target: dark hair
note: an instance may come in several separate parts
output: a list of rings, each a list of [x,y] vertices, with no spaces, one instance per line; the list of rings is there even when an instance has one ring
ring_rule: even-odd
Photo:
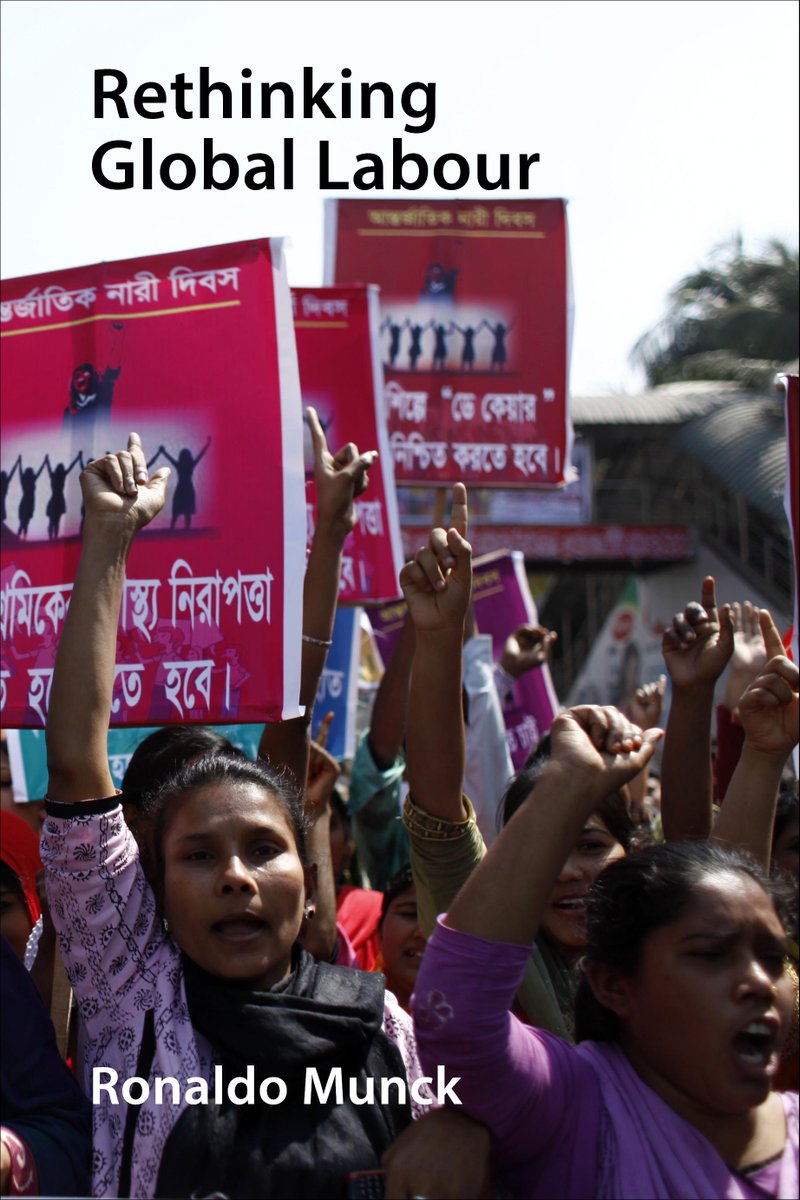
[[[540,741],[534,751],[529,754],[520,770],[512,776],[500,801],[498,808],[498,830],[506,825],[530,793],[551,757],[551,740],[549,732]]]
[[[23,901],[28,908],[28,906],[21,880],[16,871],[7,863],[0,858],[0,886],[16,893]]]
[[[130,760],[122,781],[122,803],[139,807],[147,793],[154,792],[191,759],[223,753],[234,756],[240,753],[222,734],[209,727],[180,724],[166,725],[148,735],[136,748]]]
[[[576,1041],[589,1040],[607,1042],[618,1042],[621,1031],[618,1017],[595,998],[585,973],[585,963],[600,962],[631,976],[638,970],[646,938],[655,930],[679,918],[690,902],[696,888],[710,878],[731,872],[749,877],[759,884],[772,901],[782,922],[786,923],[790,906],[790,892],[785,886],[769,878],[754,860],[742,854],[703,842],[686,842],[653,846],[611,864],[602,872],[589,893],[587,928],[587,950],[582,962],[575,1004]]]
[[[549,732],[539,743],[534,751],[528,756],[522,769],[512,777],[500,802],[503,827],[534,789],[536,783],[550,760],[552,747]],[[594,811],[601,818],[611,834],[623,847],[627,853],[631,849],[635,831],[635,825],[631,818],[625,794],[615,791],[604,797],[599,801]]]
[[[382,926],[391,905],[401,894],[409,890],[415,883],[410,864],[405,864],[391,878],[384,892],[379,923],[379,930]]]
[[[197,789],[223,783],[234,785],[240,783],[252,783],[262,788],[277,799],[293,833],[299,857],[304,867],[308,866],[307,836],[308,824],[304,814],[300,795],[286,780],[262,762],[255,762],[235,751],[231,753],[220,753],[194,760],[183,766],[166,779],[156,791],[146,794],[142,801],[142,809],[147,835],[140,842],[144,869],[159,896],[163,884],[164,872],[163,842],[174,801],[181,796]]]

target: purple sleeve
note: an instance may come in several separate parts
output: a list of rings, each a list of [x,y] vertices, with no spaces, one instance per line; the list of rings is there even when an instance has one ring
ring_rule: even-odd
[[[436,1078],[437,1068],[443,1068],[448,1078],[460,1077],[454,1089],[468,1114],[487,1126],[491,1132],[494,1165],[516,1193],[527,1195],[591,1195],[595,1184],[600,1107],[600,1089],[591,1066],[575,1054],[574,1047],[551,1034],[523,1024],[509,1012],[530,953],[529,947],[490,941],[450,929],[441,920],[427,945],[412,1002],[421,1061],[428,1074]]]

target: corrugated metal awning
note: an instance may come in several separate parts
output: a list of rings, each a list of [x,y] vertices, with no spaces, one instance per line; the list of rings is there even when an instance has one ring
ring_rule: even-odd
[[[744,389],[739,384],[714,381],[683,381],[660,386],[635,395],[576,396],[571,399],[571,415],[575,427],[595,425],[655,425],[680,424],[711,411],[720,406],[751,398],[753,393]]]
[[[781,398],[752,395],[747,398],[732,401],[688,422],[674,434],[675,443],[716,475],[733,490],[741,492],[750,504],[777,521],[784,522],[783,498],[786,464],[785,419]]]

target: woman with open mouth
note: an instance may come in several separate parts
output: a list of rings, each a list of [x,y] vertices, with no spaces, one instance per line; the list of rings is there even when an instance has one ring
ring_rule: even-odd
[[[51,908],[86,1035],[85,1063],[94,1102],[93,1195],[121,1197],[220,1195],[233,1200],[259,1195],[340,1196],[347,1173],[378,1169],[384,1151],[433,1098],[422,1080],[409,1017],[388,993],[381,976],[314,962],[299,941],[316,908],[315,873],[307,855],[305,823],[297,794],[270,768],[224,752],[192,760],[146,798],[146,872],[114,791],[107,760],[107,728],[113,693],[116,636],[128,554],[135,534],[163,508],[168,469],[149,477],[141,441],[132,433],[127,450],[93,462],[81,475],[86,512],[81,559],[56,659],[47,729],[49,796],[42,846]]]
[[[785,895],[753,861],[705,842],[653,847],[608,865],[589,895],[586,961],[576,1012],[576,1045],[518,1021],[509,1010],[563,864],[602,796],[625,785],[650,759],[662,731],[639,729],[615,709],[586,706],[561,713],[551,729],[552,755],[537,784],[537,802],[523,804],[458,895],[428,943],[412,1001],[421,1058],[460,1076],[463,1111],[490,1128],[493,1162],[511,1193],[528,1197],[684,1197],[794,1197],[798,1186],[798,1097],[771,1090],[794,998],[786,964]],[[466,495],[456,488],[453,527],[437,531],[401,577],[418,639],[409,709],[408,754],[412,793],[424,799],[432,782],[447,790],[459,785],[461,704],[458,664],[460,634],[471,591],[471,551],[465,539]],[[438,756],[431,770],[430,712],[437,712]]]

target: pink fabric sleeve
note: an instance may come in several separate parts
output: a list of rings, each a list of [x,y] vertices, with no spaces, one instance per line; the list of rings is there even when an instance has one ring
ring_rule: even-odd
[[[337,922],[336,928],[337,942],[337,953],[335,963],[338,966],[345,966],[353,968],[360,968],[360,964],[351,942],[345,930],[341,924]]]
[[[384,1016],[383,1031],[395,1044],[399,1050],[404,1062],[409,1089],[411,1084],[423,1077],[423,1069],[420,1063],[412,1020],[410,1016],[400,1005],[393,993],[386,989],[384,1004]],[[425,1083],[418,1083],[415,1094],[409,1095],[413,1120],[418,1119],[433,1108],[438,1106],[432,1089]]]

